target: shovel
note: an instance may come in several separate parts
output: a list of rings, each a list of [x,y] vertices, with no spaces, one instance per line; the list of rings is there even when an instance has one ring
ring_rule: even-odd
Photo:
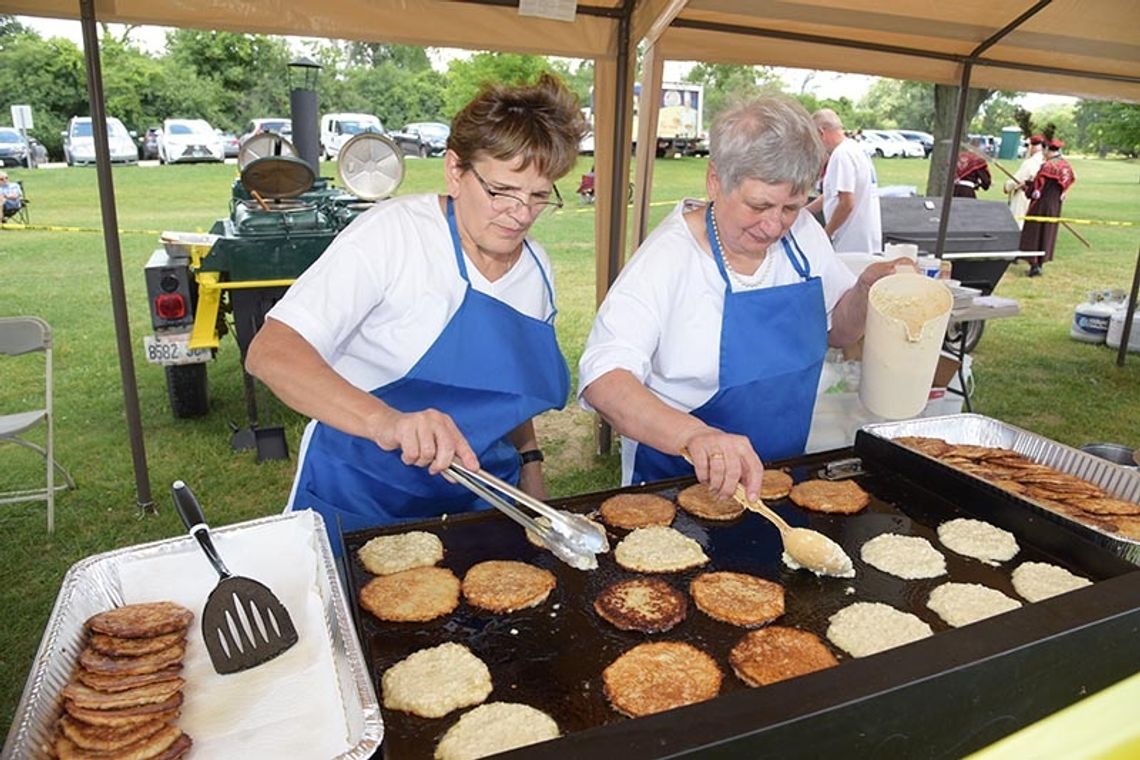
[[[176,510],[192,536],[196,539],[220,577],[218,584],[210,594],[202,612],[202,632],[209,656],[216,672],[223,675],[253,668],[282,654],[297,642],[298,636],[290,615],[281,602],[265,585],[253,579],[235,576],[227,569],[212,542],[202,509],[188,486],[180,480],[172,484],[172,495]]]

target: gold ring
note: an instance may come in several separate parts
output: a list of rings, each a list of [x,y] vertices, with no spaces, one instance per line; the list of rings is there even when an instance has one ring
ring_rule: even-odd
[[[711,459],[718,458],[724,458],[724,454],[720,452],[715,452],[709,455],[710,460]]]

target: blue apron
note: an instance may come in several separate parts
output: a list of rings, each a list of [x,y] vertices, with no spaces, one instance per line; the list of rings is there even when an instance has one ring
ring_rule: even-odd
[[[447,217],[459,274],[467,284],[465,298],[433,344],[405,376],[370,392],[393,408],[406,413],[433,408],[450,415],[475,452],[482,468],[516,485],[520,469],[517,450],[504,436],[542,411],[563,407],[569,392],[569,370],[557,344],[552,316],[546,321],[533,318],[471,287],[457,230],[452,198],[447,199]],[[400,450],[386,452],[370,439],[350,435],[318,422],[307,447],[293,502],[292,509],[311,508],[321,513],[338,552],[337,522],[345,532],[377,525],[489,507],[466,489],[420,467],[403,464]],[[553,290],[536,254],[523,243],[541,272],[553,311]]]
[[[706,209],[706,227],[715,262],[725,284],[719,362],[719,387],[714,396],[690,413],[710,426],[731,433],[745,435],[763,461],[802,455],[806,444],[821,370],[827,349],[827,318],[821,279],[813,276],[806,256],[790,232],[781,241],[784,252],[802,279],[799,283],[733,293],[713,224],[711,202]],[[693,468],[680,457],[668,455],[639,442],[635,454],[632,483],[640,483],[691,474]]]

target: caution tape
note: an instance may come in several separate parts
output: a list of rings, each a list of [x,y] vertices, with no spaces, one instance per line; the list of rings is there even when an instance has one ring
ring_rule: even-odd
[[[1047,217],[1031,215],[1020,217],[1026,221],[1031,221],[1045,223],[1065,223],[1070,224],[1093,225],[1117,226],[1126,227],[1133,226],[1137,223],[1130,221],[1100,220],[1083,219],[1060,217]]]
[[[47,225],[28,225],[16,223],[5,222],[0,228],[4,230],[61,232],[78,233],[103,233],[103,227],[78,227]],[[156,230],[136,230],[119,228],[118,234],[132,234],[161,235],[164,231]]]

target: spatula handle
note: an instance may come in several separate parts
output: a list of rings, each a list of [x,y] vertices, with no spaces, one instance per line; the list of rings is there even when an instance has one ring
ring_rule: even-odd
[[[172,495],[175,508],[189,532],[198,542],[211,563],[222,578],[229,578],[232,574],[225,565],[212,542],[204,514],[199,503],[190,489],[183,481],[179,480],[172,483]]]

